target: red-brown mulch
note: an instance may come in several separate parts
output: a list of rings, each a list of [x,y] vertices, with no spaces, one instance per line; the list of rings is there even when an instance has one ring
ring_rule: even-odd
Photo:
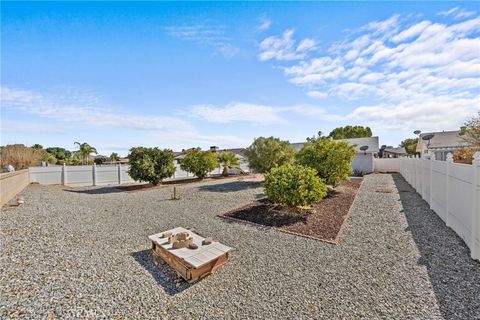
[[[363,179],[353,179],[347,182],[343,182],[323,200],[317,203],[313,204],[311,210],[303,210],[298,208],[286,207],[280,207],[271,203],[266,199],[255,201],[245,206],[232,210],[220,215],[221,217],[268,227],[285,232],[307,237],[332,243],[337,243],[342,230],[350,212],[350,208],[354,201],[355,197]]]

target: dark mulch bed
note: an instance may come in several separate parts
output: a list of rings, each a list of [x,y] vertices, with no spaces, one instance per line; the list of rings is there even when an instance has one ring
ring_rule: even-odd
[[[244,206],[225,213],[221,216],[274,228],[286,232],[335,243],[337,242],[343,226],[355,197],[363,179],[357,178],[347,182],[343,182],[323,200],[317,203],[313,204],[311,209],[307,210],[298,208],[286,207],[281,207],[272,203],[265,199],[256,201]]]

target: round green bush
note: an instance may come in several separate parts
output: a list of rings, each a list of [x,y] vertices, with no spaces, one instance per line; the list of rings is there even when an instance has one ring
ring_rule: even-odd
[[[271,201],[277,203],[292,206],[305,206],[323,199],[327,194],[327,187],[323,181],[317,175],[317,173],[314,169],[300,165],[295,165],[287,164],[279,167],[275,167],[265,174],[265,192]]]
[[[198,148],[188,152],[185,157],[182,161],[180,165],[181,169],[188,172],[193,173],[197,178],[201,179],[205,178],[211,171],[218,167],[218,162],[217,155],[210,151],[202,151]]]
[[[161,183],[163,179],[171,177],[175,172],[175,168],[173,162],[174,158],[172,150],[166,149],[162,150],[156,147],[156,148],[135,147],[130,150],[130,154],[128,155],[130,167],[128,173],[135,180],[149,182],[155,185]]]
[[[343,180],[348,181],[352,170],[351,164],[355,156],[355,149],[353,145],[348,142],[326,139],[317,139],[304,145],[302,149],[297,153],[296,157],[299,164],[315,169],[319,177],[329,185],[336,186]]]

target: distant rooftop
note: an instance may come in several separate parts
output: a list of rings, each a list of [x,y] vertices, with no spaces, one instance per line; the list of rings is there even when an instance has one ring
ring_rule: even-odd
[[[417,145],[417,152],[421,152],[428,143],[428,149],[447,149],[464,147],[468,146],[468,143],[463,136],[460,135],[460,130],[453,131],[444,131],[440,132],[424,133],[420,134],[419,142]],[[432,134],[434,135],[430,142],[421,139],[428,134]]]
[[[346,139],[340,139],[336,141],[346,141],[354,145],[357,153],[361,152],[365,152],[360,150],[360,147],[364,146],[368,146],[367,153],[377,153],[379,150],[379,141],[378,136],[373,136],[375,137],[358,138]],[[306,142],[302,142],[298,143],[292,143],[291,145],[298,151],[301,149]]]

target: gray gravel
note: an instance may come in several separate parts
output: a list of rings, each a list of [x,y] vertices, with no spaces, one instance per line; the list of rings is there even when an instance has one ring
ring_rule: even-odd
[[[0,217],[1,231],[0,286],[0,318],[61,318],[216,319],[277,318],[300,319],[343,319],[347,318],[390,319],[480,319],[480,263],[471,260],[465,245],[428,207],[398,175],[383,174],[366,176],[346,228],[338,246],[219,219],[216,215],[262,196],[262,189],[255,183],[238,182],[234,179],[185,185],[178,188],[182,200],[170,201],[171,188],[128,193],[107,187],[66,190],[59,186],[30,185],[23,193],[26,203],[20,207],[3,209]],[[194,285],[175,280],[175,274],[163,264],[156,265],[149,255],[150,244],[146,236],[175,226],[194,227],[200,232],[236,249],[225,267]],[[389,189],[394,192],[388,193],[375,191]]]

